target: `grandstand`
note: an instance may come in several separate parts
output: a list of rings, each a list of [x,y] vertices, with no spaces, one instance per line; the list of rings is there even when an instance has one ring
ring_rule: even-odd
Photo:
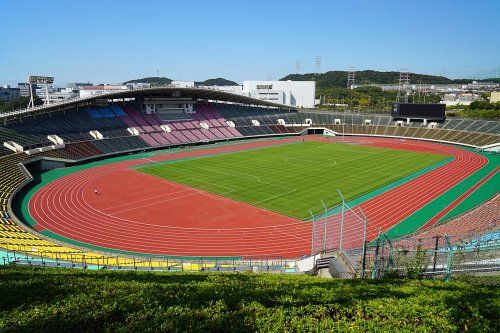
[[[489,121],[465,119],[448,119],[441,123],[426,124],[415,121],[400,123],[387,115],[301,111],[265,102],[231,96],[213,91],[205,92],[201,89],[187,89],[186,93],[192,93],[192,112],[174,110],[151,113],[144,112],[140,94],[130,101],[131,91],[108,96],[113,102],[105,106],[97,106],[88,99],[82,105],[74,102],[37,109],[19,114],[9,114],[2,116],[3,124],[0,128],[0,141],[7,143],[0,148],[0,205],[1,220],[0,247],[8,253],[25,253],[31,263],[39,257],[46,264],[55,260],[57,265],[72,263],[113,267],[186,268],[187,263],[174,260],[166,263],[165,258],[148,260],[139,255],[126,253],[112,254],[101,249],[86,249],[85,244],[71,245],[63,239],[56,240],[22,224],[13,213],[10,203],[15,193],[31,179],[24,166],[18,164],[44,159],[55,161],[64,161],[64,165],[83,164],[89,161],[116,155],[217,142],[225,142],[252,138],[291,137],[308,134],[329,133],[337,136],[411,138],[421,140],[453,144],[482,149],[500,142],[500,124],[496,121]],[[484,225],[499,224],[491,202],[498,202],[497,198],[460,218],[467,222],[452,222],[434,227],[421,233],[464,233]],[[218,267],[215,263],[211,266],[206,264],[190,265],[191,268]],[[377,230],[373,227],[369,232],[369,237],[375,239]],[[60,138],[64,144],[54,144],[53,136]],[[364,140],[351,140],[357,144],[371,144]],[[296,266],[296,262],[276,266],[281,270],[286,265]],[[440,146],[422,145],[430,150]],[[477,170],[483,165],[477,160]],[[357,237],[347,232],[346,237]],[[386,146],[392,146],[388,141],[384,141]],[[463,159],[463,165],[470,163]],[[353,242],[359,247],[360,241]],[[159,94],[165,94],[169,88]]]

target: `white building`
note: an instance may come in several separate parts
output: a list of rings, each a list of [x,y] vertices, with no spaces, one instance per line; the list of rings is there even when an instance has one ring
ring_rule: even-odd
[[[49,85],[46,90],[44,86],[42,87],[37,87],[35,90],[36,95],[45,103],[52,104],[61,102],[67,100],[73,99],[79,97],[79,90],[71,88],[59,88]],[[29,85],[28,87],[28,94],[29,92]],[[47,100],[48,97],[48,102]]]
[[[305,108],[315,108],[315,81],[292,81],[243,81],[243,94],[247,96],[281,104]]]
[[[96,95],[101,95],[105,93],[116,92],[129,89],[124,85],[103,85],[101,86],[92,86],[82,87],[79,92],[81,98]]]
[[[243,93],[243,88],[241,85],[237,85],[235,86],[200,86],[200,88],[215,90],[230,93],[242,95]]]
[[[491,92],[490,101],[490,103],[493,103],[500,102],[500,91],[495,91],[497,92]]]
[[[128,83],[126,85],[128,89],[139,89],[150,88],[151,86],[151,84],[149,83]]]
[[[177,81],[175,80],[171,82],[170,85],[171,86],[182,88],[194,88],[195,86],[195,82],[193,81]]]

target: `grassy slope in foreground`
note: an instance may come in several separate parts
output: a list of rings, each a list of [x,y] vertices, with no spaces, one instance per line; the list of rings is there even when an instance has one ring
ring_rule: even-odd
[[[132,332],[154,331],[245,332],[298,332],[302,331],[321,332],[454,332],[467,330],[473,332],[498,332],[499,298],[498,276],[481,280],[455,281],[448,283],[440,281],[378,280],[329,280],[301,275],[235,274],[211,274],[151,273],[100,271],[96,272],[64,269],[40,269],[25,267],[0,268],[0,331],[47,332],[109,331]]]
[[[298,218],[309,218],[309,208],[315,213],[323,211],[322,199],[329,208],[340,202],[336,190],[340,189],[349,200],[401,178],[440,161],[448,157],[443,155],[334,143],[307,141],[304,142],[206,157],[164,163],[138,168],[141,172],[164,178],[210,192]]]

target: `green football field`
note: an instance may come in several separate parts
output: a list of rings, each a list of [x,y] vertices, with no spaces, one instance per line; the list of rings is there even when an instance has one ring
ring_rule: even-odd
[[[258,149],[156,164],[138,168],[142,172],[167,179],[193,187],[298,218],[305,219],[310,217],[309,210],[316,214],[323,211],[322,199],[328,208],[340,203],[337,188],[349,200],[404,177],[447,158],[443,155],[353,145],[349,144],[308,141]]]

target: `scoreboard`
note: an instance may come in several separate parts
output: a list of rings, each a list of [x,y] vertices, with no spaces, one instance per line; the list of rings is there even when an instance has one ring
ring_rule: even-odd
[[[445,120],[445,104],[432,104],[410,103],[393,103],[392,114],[393,118],[406,118],[417,119],[440,120]]]

